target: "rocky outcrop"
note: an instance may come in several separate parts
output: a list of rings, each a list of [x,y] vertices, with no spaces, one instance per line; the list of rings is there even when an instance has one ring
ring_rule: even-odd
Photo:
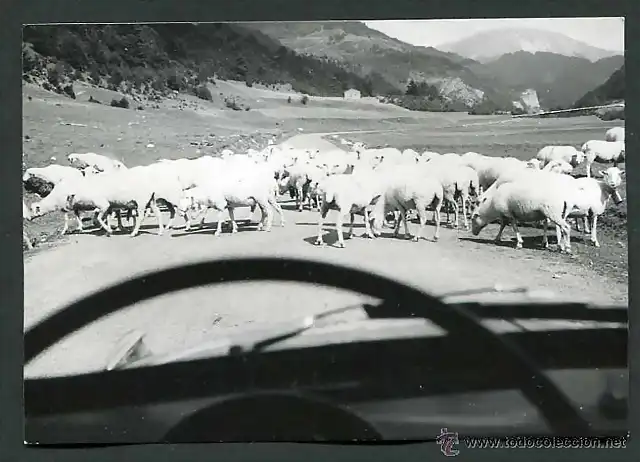
[[[514,102],[514,106],[515,106],[526,111],[526,112],[531,114],[540,112],[541,109],[536,90],[528,89],[523,92],[520,96],[520,101]]]
[[[437,86],[440,94],[445,100],[452,101],[458,101],[464,103],[466,106],[471,107],[483,101],[484,95],[483,91],[472,87],[468,85],[459,77],[454,78],[436,79],[429,83]]]

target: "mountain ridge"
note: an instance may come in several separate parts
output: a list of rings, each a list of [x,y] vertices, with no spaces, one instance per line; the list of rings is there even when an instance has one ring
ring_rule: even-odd
[[[519,51],[512,53],[508,53],[493,61],[470,66],[475,73],[482,75],[486,74],[492,76],[505,85],[518,91],[523,91],[530,88],[536,90],[542,106],[547,109],[571,107],[576,101],[587,92],[600,85],[620,67],[624,64],[624,56],[617,56],[606,57],[594,62],[580,57],[571,57],[555,53],[545,52],[532,53],[524,51]]]
[[[584,58],[594,62],[600,59],[622,53],[596,47],[557,32],[531,28],[516,28],[507,27],[499,29],[477,33],[462,39],[441,44],[436,47],[440,50],[456,54],[485,63],[498,59],[505,54],[519,51],[538,52],[551,52],[567,56]]]

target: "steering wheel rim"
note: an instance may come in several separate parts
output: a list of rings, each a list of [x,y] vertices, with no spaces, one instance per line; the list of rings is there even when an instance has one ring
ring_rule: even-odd
[[[399,311],[407,316],[416,316],[414,310],[407,310],[408,306],[427,307],[429,312],[423,316],[442,327],[451,335],[458,335],[464,341],[474,334],[481,343],[484,339],[487,354],[501,355],[503,363],[510,365],[513,373],[521,378],[521,391],[539,410],[551,428],[561,433],[586,435],[590,433],[589,426],[567,398],[533,362],[508,340],[496,334],[482,324],[471,314],[460,306],[443,304],[439,299],[418,289],[386,277],[351,268],[322,262],[283,258],[244,258],[207,261],[162,270],[142,275],[91,294],[66,306],[27,331],[24,337],[24,350],[25,366],[42,353],[71,334],[107,316],[131,305],[162,295],[199,286],[242,281],[281,281],[311,283],[343,289],[386,300],[390,293],[395,293]]]

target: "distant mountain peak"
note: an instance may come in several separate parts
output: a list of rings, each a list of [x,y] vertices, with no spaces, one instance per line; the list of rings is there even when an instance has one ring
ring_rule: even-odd
[[[532,53],[541,52],[549,52],[569,56],[585,58],[593,62],[605,57],[613,56],[621,53],[596,47],[557,32],[530,28],[505,27],[500,29],[481,32],[461,40],[443,44],[437,47],[439,50],[455,53],[465,57],[483,62],[488,62],[508,53],[523,51]]]

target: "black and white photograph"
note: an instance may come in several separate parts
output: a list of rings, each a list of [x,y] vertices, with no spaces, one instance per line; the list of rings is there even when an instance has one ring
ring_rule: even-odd
[[[25,445],[238,442],[351,442],[436,441],[445,457],[488,444],[528,447],[535,437],[542,447],[624,448],[628,429],[628,258],[625,144],[625,25],[622,17],[454,19],[294,22],[35,24],[22,26],[22,77]]]

